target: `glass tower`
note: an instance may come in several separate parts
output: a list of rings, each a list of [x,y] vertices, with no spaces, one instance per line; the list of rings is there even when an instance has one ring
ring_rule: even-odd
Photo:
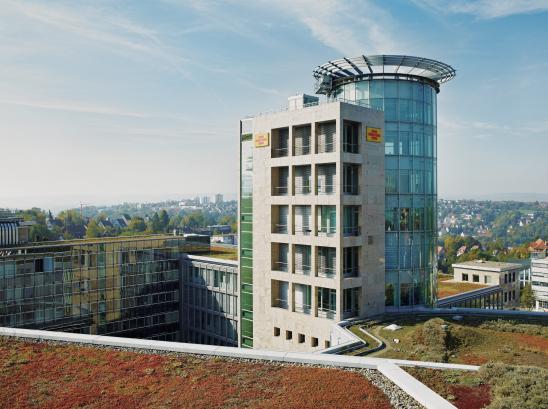
[[[387,309],[411,307],[421,305],[431,305],[435,302],[437,215],[437,96],[440,84],[454,78],[455,70],[444,63],[419,57],[381,55],[377,56],[362,56],[331,61],[317,68],[314,72],[317,93],[326,94],[329,100],[342,100],[384,111],[385,125],[385,304]]]

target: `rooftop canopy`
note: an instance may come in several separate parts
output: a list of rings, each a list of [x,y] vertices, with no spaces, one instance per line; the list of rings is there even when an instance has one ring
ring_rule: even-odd
[[[312,73],[318,82],[316,90],[317,93],[330,93],[333,82],[343,82],[364,77],[373,77],[398,76],[412,78],[422,78],[434,83],[437,87],[441,84],[450,80],[455,76],[456,72],[452,67],[447,64],[431,59],[420,57],[397,55],[380,55],[368,56],[363,55],[355,57],[338,59],[330,61],[316,68]]]

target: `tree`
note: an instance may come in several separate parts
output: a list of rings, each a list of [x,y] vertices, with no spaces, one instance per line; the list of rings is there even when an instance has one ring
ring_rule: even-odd
[[[535,299],[533,291],[530,283],[527,283],[521,291],[520,297],[520,301],[521,307],[531,310],[533,308]]]
[[[96,220],[92,220],[88,223],[87,227],[86,236],[88,238],[93,238],[100,237],[102,232],[102,231],[98,224]]]
[[[168,213],[167,213],[165,209],[161,210],[159,217],[160,225],[160,230],[161,232],[165,232],[169,224],[170,220]]]
[[[143,218],[139,217],[133,217],[130,221],[128,228],[130,232],[135,233],[144,232],[146,229],[146,224]]]
[[[162,230],[160,218],[158,215],[158,213],[154,213],[150,221],[150,231],[153,233],[158,233]]]

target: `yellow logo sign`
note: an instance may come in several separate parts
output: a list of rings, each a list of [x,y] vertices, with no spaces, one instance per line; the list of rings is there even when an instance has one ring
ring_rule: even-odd
[[[366,130],[366,140],[369,142],[378,142],[376,143],[382,142],[382,130],[379,128],[367,127]]]
[[[265,147],[269,146],[269,133],[267,132],[261,132],[263,133],[258,133],[254,135],[255,147]]]

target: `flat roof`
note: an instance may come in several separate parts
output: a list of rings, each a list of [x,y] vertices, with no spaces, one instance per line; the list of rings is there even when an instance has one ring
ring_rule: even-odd
[[[510,270],[523,269],[527,267],[527,266],[521,264],[513,263],[501,262],[478,260],[473,260],[464,262],[451,264],[453,268],[460,268],[477,270],[497,272],[501,272]]]
[[[340,59],[330,61],[316,68],[313,72],[313,77],[324,82],[329,82],[366,77],[400,76],[405,77],[419,77],[430,81],[438,87],[441,84],[450,80],[456,76],[456,70],[448,64],[432,59],[421,57],[402,55],[375,55],[369,56],[361,55],[354,57],[344,57]],[[316,88],[316,93],[325,93],[331,90],[330,86]]]

